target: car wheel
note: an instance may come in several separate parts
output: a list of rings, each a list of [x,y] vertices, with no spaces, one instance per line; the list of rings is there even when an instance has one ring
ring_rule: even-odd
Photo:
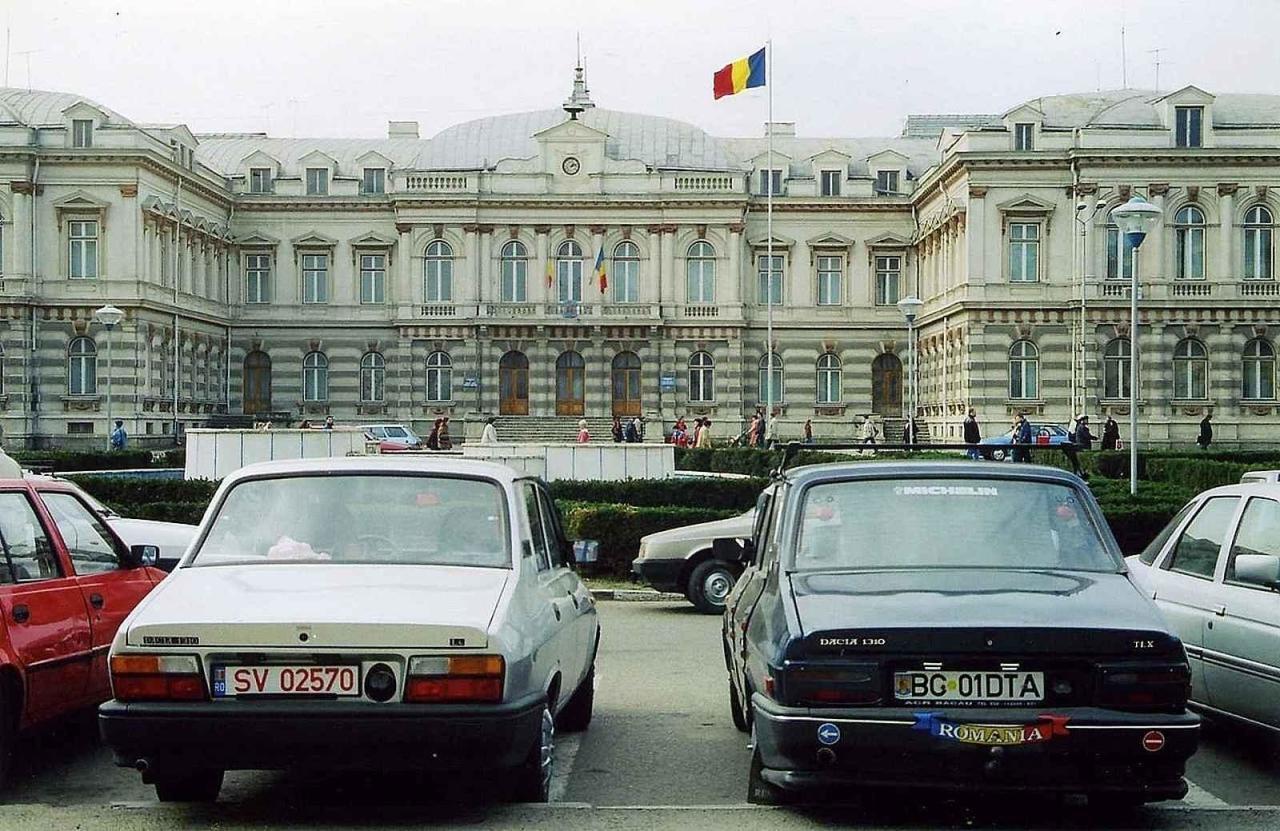
[[[750,732],[750,728],[740,698],[731,678],[729,681],[729,690],[731,714],[733,723],[737,730],[744,733]]]
[[[990,458],[994,459],[996,461],[1004,461],[1007,455],[1006,451],[1002,449],[998,449],[991,452]]]
[[[550,786],[552,775],[555,732],[555,721],[548,705],[543,708],[538,736],[521,766],[517,768],[512,780],[514,801],[523,802],[546,803],[550,798]]]
[[[693,569],[688,582],[687,595],[695,607],[701,612],[708,614],[723,614],[725,607],[725,603],[735,584],[737,576],[732,568],[721,560],[708,560],[701,563]]]
[[[216,801],[223,782],[224,774],[223,770],[188,770],[175,771],[157,775],[154,782],[157,798],[162,802],[212,802]]]
[[[588,673],[558,716],[557,723],[560,729],[569,732],[577,732],[586,730],[592,720],[595,682],[595,669],[594,662]]]
[[[747,801],[752,804],[765,805],[782,805],[790,802],[789,793],[766,781],[762,775],[763,765],[753,730],[752,739],[753,749],[749,771]]]

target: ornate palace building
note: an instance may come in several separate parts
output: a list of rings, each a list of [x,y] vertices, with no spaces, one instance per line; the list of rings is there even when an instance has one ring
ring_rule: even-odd
[[[848,435],[868,412],[901,429],[909,339],[895,302],[909,293],[921,296],[918,411],[933,437],[955,439],[970,404],[992,433],[1018,411],[1063,424],[1075,413],[1128,413],[1129,278],[1136,266],[1141,283],[1139,407],[1152,439],[1189,442],[1203,413],[1212,411],[1220,440],[1274,439],[1278,413],[1274,338],[1280,333],[1280,287],[1274,271],[1274,219],[1280,206],[1280,96],[1126,90],[1036,98],[999,115],[910,116],[899,138],[805,138],[789,122],[765,125],[772,138],[720,138],[675,120],[596,108],[580,71],[563,107],[479,119],[421,137],[416,122],[390,122],[386,140],[284,139],[258,134],[193,134],[183,125],[143,125],[76,94],[0,89],[1,422],[6,444],[105,444],[108,408],[136,438],[158,444],[219,414],[427,424],[448,414],[473,435],[482,415],[501,415],[503,431],[640,413],[669,423],[676,415],[709,415],[726,438],[774,387],[781,437],[794,436],[809,417],[819,437]],[[1163,208],[1165,220],[1136,256],[1122,248],[1108,210],[1137,192]],[[111,331],[95,320],[93,310],[110,302],[126,314]],[[774,190],[773,240],[765,239],[767,190]],[[773,343],[766,342],[766,298],[773,295]]]

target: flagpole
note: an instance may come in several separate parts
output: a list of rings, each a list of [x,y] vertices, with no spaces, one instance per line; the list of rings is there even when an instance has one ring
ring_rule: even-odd
[[[768,169],[766,176],[768,184],[766,210],[766,265],[767,351],[765,431],[765,447],[773,437],[773,365],[774,361],[773,326],[773,274],[772,267],[773,246],[772,223],[774,180],[772,175],[774,168],[772,132],[773,118],[773,96],[772,49],[771,38],[766,40],[765,69],[765,85],[767,89],[768,115],[766,124]]]

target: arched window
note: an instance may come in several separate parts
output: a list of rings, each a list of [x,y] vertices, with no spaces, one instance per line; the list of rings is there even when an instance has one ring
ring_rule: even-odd
[[[699,239],[691,245],[687,253],[687,303],[692,304],[709,304],[715,302],[715,286],[716,256],[714,247],[708,242]]]
[[[528,300],[527,284],[528,256],[526,246],[519,241],[513,240],[506,243],[501,250],[501,303],[524,303]]]
[[[448,243],[437,239],[427,245],[424,264],[424,298],[426,303],[445,303],[452,302],[452,250]]]
[[[1243,355],[1243,398],[1247,400],[1260,400],[1269,401],[1275,399],[1276,377],[1276,358],[1274,346],[1267,340],[1259,338],[1250,341],[1246,346]]]
[[[694,403],[709,403],[715,400],[714,360],[711,354],[704,351],[699,351],[692,354],[688,362],[689,378],[689,402]]]
[[[613,272],[610,276],[613,284],[614,303],[635,303],[639,301],[639,249],[633,242],[625,241],[615,247],[613,255]]]
[[[772,352],[760,358],[759,367],[759,401],[763,404],[767,403],[776,404],[783,401],[784,386],[783,379],[783,364],[780,356]]]
[[[1250,208],[1245,214],[1244,237],[1244,279],[1270,280],[1274,278],[1273,263],[1273,216],[1267,208],[1261,205]]]
[[[834,353],[828,352],[820,356],[817,362],[817,403],[822,404],[839,404],[842,399],[842,367],[840,359]]]
[[[427,359],[426,396],[428,401],[435,402],[452,401],[452,364],[450,356],[446,352],[438,351],[430,354]]]
[[[328,401],[328,358],[323,352],[310,352],[304,357],[303,366],[303,401],[314,402]]]
[[[380,353],[371,352],[364,355],[361,360],[360,371],[360,394],[362,402],[373,403],[382,403],[385,398],[385,359]]]
[[[1020,340],[1012,345],[1009,352],[1009,399],[1038,399],[1039,370],[1038,348],[1030,341]]]
[[[1196,206],[1188,205],[1179,210],[1175,215],[1176,278],[1181,279],[1203,279],[1205,275],[1205,220],[1203,212]]]
[[[558,247],[556,258],[556,278],[558,303],[579,303],[582,298],[583,255],[581,247],[576,241],[567,240]]]
[[[1127,399],[1130,394],[1130,352],[1131,344],[1128,338],[1115,338],[1105,345],[1103,360],[1103,398],[1109,400]]]
[[[68,392],[72,395],[96,395],[97,369],[97,354],[96,345],[93,340],[87,337],[77,337],[70,342],[68,350],[69,365],[68,378]]]
[[[1112,223],[1107,226],[1106,235],[1106,279],[1131,279],[1134,272],[1134,249],[1116,225]]]
[[[1188,337],[1177,344],[1174,354],[1174,398],[1181,400],[1200,400],[1207,399],[1207,385],[1208,363],[1207,351],[1202,342]]]

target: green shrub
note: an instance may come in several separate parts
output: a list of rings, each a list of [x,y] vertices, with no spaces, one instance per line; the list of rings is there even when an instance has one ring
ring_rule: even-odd
[[[735,516],[740,511],[677,507],[633,507],[628,505],[569,502],[558,502],[568,534],[573,539],[594,539],[600,541],[599,560],[595,570],[602,575],[627,578],[631,573],[631,564],[638,552],[641,537],[654,532]]]
[[[209,480],[193,480],[94,475],[70,477],[82,488],[100,500],[112,505],[142,506],[154,503],[191,503],[208,504],[220,482]],[[137,512],[132,509],[121,512],[128,516],[138,516]]]
[[[123,515],[132,518],[182,523],[199,525],[207,506],[207,502],[181,502],[159,501],[149,503],[124,505],[108,503],[113,508]]]
[[[642,507],[679,506],[744,511],[752,508],[768,480],[763,478],[735,479],[681,479],[642,479],[619,481],[589,481],[559,480],[549,483],[551,495],[558,500],[599,503],[614,503]]]
[[[149,450],[123,450],[121,451],[89,451],[85,452],[67,451],[22,451],[12,454],[13,458],[25,467],[32,466],[51,469],[55,472],[76,471],[109,470],[147,468],[152,466],[152,457]]]

